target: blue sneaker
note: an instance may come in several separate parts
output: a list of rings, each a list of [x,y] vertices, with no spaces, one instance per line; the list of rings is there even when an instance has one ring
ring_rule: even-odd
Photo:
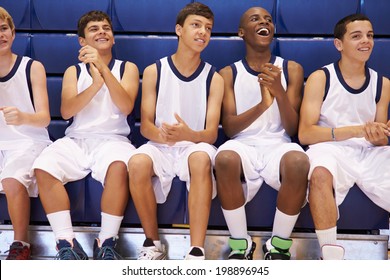
[[[95,239],[93,253],[93,259],[96,260],[122,260],[123,258],[116,252],[115,248],[117,244],[117,240],[116,236],[111,238],[107,239],[101,245],[99,239]]]
[[[58,239],[57,245],[56,247],[58,252],[55,259],[58,260],[88,260],[88,257],[82,247],[75,238],[72,241],[73,245],[68,241],[63,239],[59,240]]]

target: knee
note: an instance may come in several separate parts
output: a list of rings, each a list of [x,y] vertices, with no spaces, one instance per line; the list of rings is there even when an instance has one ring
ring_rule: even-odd
[[[330,189],[332,188],[333,177],[329,170],[323,167],[315,167],[313,171],[310,178],[310,191],[315,191],[322,190],[327,187]]]
[[[189,157],[188,161],[190,169],[191,174],[197,173],[200,174],[206,174],[210,173],[211,169],[211,160],[209,156],[206,152],[193,152]]]
[[[1,183],[3,187],[4,193],[5,193],[7,197],[17,197],[21,195],[28,195],[26,188],[20,182],[15,179],[11,178],[6,178],[1,181]]]
[[[123,176],[127,176],[127,168],[125,163],[121,161],[115,161],[110,164],[107,172],[110,173],[115,174],[115,176],[121,176],[118,178],[122,178]]]
[[[236,152],[232,151],[222,151],[217,154],[217,155],[215,159],[215,169],[217,174],[220,172],[225,172],[229,170],[234,166],[239,166],[240,162],[240,158],[238,154]]]
[[[128,173],[130,185],[130,190],[138,187],[137,186],[141,188],[145,186],[145,180],[151,179],[153,175],[153,164],[151,159],[149,156],[142,154],[137,154],[132,157],[129,161],[128,166]]]
[[[282,161],[283,165],[287,166],[289,171],[293,174],[297,175],[298,176],[304,176],[306,179],[308,174],[310,166],[309,158],[308,157],[305,153],[297,151],[292,151],[287,153],[282,157]]]

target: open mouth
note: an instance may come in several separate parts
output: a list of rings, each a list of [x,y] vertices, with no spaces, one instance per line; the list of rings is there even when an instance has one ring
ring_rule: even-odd
[[[271,33],[270,32],[267,28],[262,28],[258,30],[257,33],[258,35],[263,36],[267,36]]]

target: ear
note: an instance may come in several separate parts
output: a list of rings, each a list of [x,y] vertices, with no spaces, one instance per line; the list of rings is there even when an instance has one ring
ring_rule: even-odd
[[[341,40],[336,38],[334,40],[334,44],[336,48],[338,51],[342,51],[343,49],[343,45]]]
[[[238,36],[241,38],[245,37],[244,36],[244,32],[242,28],[239,28],[238,32]]]
[[[85,38],[81,37],[78,37],[79,44],[80,44],[83,48],[86,44],[87,46]]]
[[[182,26],[180,24],[176,24],[175,29],[175,31],[176,35],[180,37],[181,35],[182,30]]]

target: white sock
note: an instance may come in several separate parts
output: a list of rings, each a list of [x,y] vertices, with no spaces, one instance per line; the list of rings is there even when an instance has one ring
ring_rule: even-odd
[[[71,242],[75,236],[72,225],[70,213],[70,210],[65,210],[63,211],[55,212],[47,215],[48,220],[52,228],[56,241],[63,239],[67,240]]]
[[[337,227],[333,227],[328,229],[322,230],[316,230],[316,232],[319,243],[321,249],[324,244],[332,245],[337,245]]]
[[[290,238],[292,232],[297,220],[299,216],[299,214],[293,215],[289,215],[282,212],[277,208],[276,209],[275,215],[274,219],[272,236],[277,236],[286,239]],[[274,247],[271,244],[271,239],[268,239],[266,243],[269,250]]]
[[[30,248],[30,244],[26,242],[19,240],[15,240],[12,242],[18,242],[22,243],[23,246],[28,246],[26,247]]]
[[[232,238],[243,239],[243,238],[247,239],[251,239],[248,234],[247,229],[247,225],[245,207],[244,205],[236,209],[230,210],[228,210],[222,209],[223,214]]]
[[[118,216],[112,215],[102,212],[101,215],[102,216],[101,221],[101,229],[98,237],[101,244],[108,238],[117,237],[123,218],[123,216]]]

